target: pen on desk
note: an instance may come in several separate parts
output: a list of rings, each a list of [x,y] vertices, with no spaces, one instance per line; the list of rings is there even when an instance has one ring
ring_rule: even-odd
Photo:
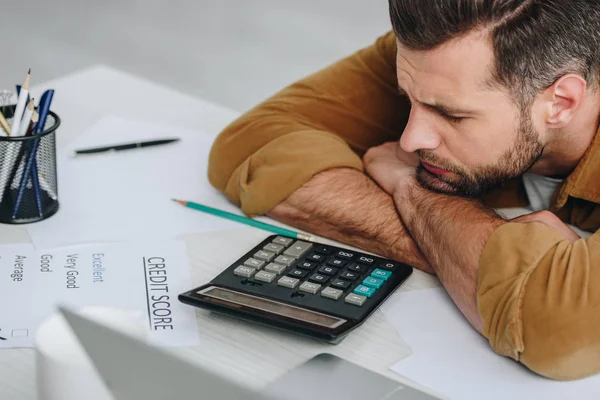
[[[24,83],[21,88],[18,98],[17,104],[13,116],[11,128],[12,133],[16,135],[20,132],[21,120],[27,102],[29,91],[30,80],[31,68],[29,70]]]
[[[78,155],[93,154],[111,151],[120,151],[140,148],[161,145],[179,141],[179,138],[170,138],[166,139],[162,139],[140,142],[133,143],[119,144],[101,147],[75,150],[75,154]]]
[[[231,213],[189,201],[174,199],[172,200],[186,207],[217,216],[228,219],[251,226],[278,234],[305,240],[312,240],[311,236],[293,231],[288,229],[282,228],[255,220],[251,218],[246,217]]]

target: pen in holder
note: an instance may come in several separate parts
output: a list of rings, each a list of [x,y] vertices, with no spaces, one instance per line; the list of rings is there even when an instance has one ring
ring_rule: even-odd
[[[55,214],[59,209],[57,179],[56,156],[56,131],[60,124],[60,118],[54,113],[50,111],[45,122],[44,128],[40,133],[27,136],[0,136],[0,223],[15,224],[31,223],[43,220]],[[15,111],[15,105],[3,107],[6,119],[10,121]]]

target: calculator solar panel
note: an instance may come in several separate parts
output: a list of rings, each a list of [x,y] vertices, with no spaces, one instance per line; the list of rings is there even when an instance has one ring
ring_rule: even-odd
[[[334,343],[338,343],[352,330],[361,324],[392,292],[410,276],[413,267],[400,263],[363,253],[304,240],[299,240],[283,236],[273,235],[264,240],[213,279],[210,283],[181,294],[179,298],[183,303]]]

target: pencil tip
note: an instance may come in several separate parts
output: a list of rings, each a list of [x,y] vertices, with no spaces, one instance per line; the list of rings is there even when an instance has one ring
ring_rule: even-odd
[[[29,76],[31,73],[31,68],[29,68],[28,73]]]

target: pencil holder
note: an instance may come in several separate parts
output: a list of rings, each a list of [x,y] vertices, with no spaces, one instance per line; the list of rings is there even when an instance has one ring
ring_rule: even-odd
[[[22,224],[35,222],[43,220],[55,214],[59,209],[56,160],[56,131],[60,124],[60,118],[54,113],[50,111],[45,123],[44,129],[41,133],[28,136],[0,136],[0,223],[13,224]],[[9,123],[14,113],[15,105],[2,107],[2,111]]]

